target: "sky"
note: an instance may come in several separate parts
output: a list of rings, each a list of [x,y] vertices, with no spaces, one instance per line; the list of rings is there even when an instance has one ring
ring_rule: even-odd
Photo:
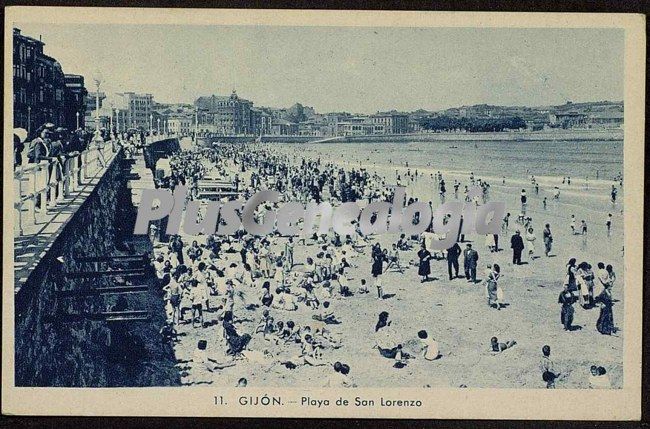
[[[87,88],[92,88],[92,78],[99,71],[103,81],[101,89],[109,93],[128,91],[152,93],[158,102],[192,102],[200,95],[229,95],[235,88],[239,96],[253,101],[255,106],[288,107],[298,102],[322,112],[342,111],[365,113],[394,109],[408,111],[419,109],[434,110],[476,104],[543,106],[573,101],[623,100],[624,33],[621,29],[404,28],[227,26],[115,25],[51,25],[14,23],[24,34],[45,41],[45,53],[59,60],[65,72],[85,75]]]

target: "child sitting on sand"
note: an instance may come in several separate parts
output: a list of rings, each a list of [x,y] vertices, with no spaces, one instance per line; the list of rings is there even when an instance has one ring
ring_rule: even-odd
[[[438,359],[440,356],[439,349],[437,341],[433,338],[428,336],[427,332],[424,330],[420,330],[418,333],[418,337],[423,347],[423,355],[424,359],[429,361]]]
[[[219,363],[218,361],[207,356],[207,340],[199,340],[197,344],[197,348],[194,350],[193,355],[192,362],[198,366],[202,366],[211,372],[218,369],[223,369],[227,367],[234,366],[236,362],[232,361],[223,363]]]
[[[493,352],[497,352],[497,353],[505,351],[507,349],[512,348],[515,344],[516,346],[516,341],[512,340],[508,341],[505,343],[499,343],[497,337],[492,337],[491,340],[491,351]]]
[[[274,324],[274,320],[272,316],[270,316],[269,311],[265,308],[261,319],[258,323],[254,332],[257,333],[262,333],[265,335],[273,331]]]
[[[288,311],[293,311],[297,310],[296,298],[291,293],[290,289],[288,287],[284,292],[281,288],[277,288],[275,298],[272,304],[272,307],[278,309]]]
[[[604,367],[592,365],[590,369],[589,384],[590,389],[611,389],[611,382]]]
[[[333,364],[334,373],[328,377],[324,387],[331,387],[335,388],[346,387],[356,387],[350,380],[348,376],[350,369],[348,365],[338,361]]]
[[[347,278],[344,273],[343,269],[341,269],[338,274],[332,274],[332,281],[334,284],[338,283],[339,288],[339,295],[346,297],[353,295],[349,287],[349,283]]]
[[[370,293],[369,292],[367,285],[367,283],[366,279],[361,279],[360,283],[361,283],[360,287],[358,288],[357,293],[362,294]]]
[[[323,322],[327,324],[339,324],[340,322],[336,318],[333,311],[329,310],[330,305],[329,301],[323,301],[323,311],[319,314],[314,315],[311,317],[315,320]]]

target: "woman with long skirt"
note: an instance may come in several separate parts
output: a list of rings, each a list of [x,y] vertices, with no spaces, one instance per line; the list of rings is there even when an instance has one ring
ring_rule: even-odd
[[[571,331],[574,313],[573,303],[575,302],[575,298],[573,294],[569,291],[568,286],[566,283],[564,289],[559,296],[558,303],[562,304],[561,311],[561,322],[563,326],[565,331]]]
[[[614,331],[613,313],[612,309],[613,305],[610,289],[604,289],[602,293],[598,296],[597,301],[600,306],[600,314],[596,324],[596,327],[599,332],[604,335],[611,335]]]
[[[430,252],[426,248],[426,246],[423,242],[421,248],[418,252],[417,255],[419,259],[418,275],[421,276],[421,282],[429,281],[428,280],[431,273],[430,262],[432,256]]]

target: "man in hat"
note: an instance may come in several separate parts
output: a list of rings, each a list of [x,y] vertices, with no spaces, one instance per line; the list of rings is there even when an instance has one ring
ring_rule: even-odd
[[[479,257],[478,252],[472,248],[471,243],[467,243],[466,248],[463,252],[464,260],[464,264],[465,276],[468,282],[476,283],[476,272],[477,264]]]
[[[448,266],[449,281],[457,277],[458,277],[459,265],[458,260],[461,253],[461,248],[456,241],[453,246],[447,249],[447,253],[446,257]],[[452,267],[455,270],[452,273]]]
[[[524,248],[524,243],[519,230],[516,230],[514,235],[511,238],[511,247],[513,251],[513,264],[520,265],[521,263],[521,255]]]

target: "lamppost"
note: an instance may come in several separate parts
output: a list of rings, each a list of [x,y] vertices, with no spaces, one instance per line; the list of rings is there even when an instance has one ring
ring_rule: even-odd
[[[153,114],[150,114],[150,125],[149,123],[150,127],[149,128],[150,134],[151,136],[153,129]]]
[[[113,115],[114,111],[113,107],[113,103],[111,101],[110,105],[110,109],[109,124],[109,134],[112,135],[113,133]]]
[[[99,96],[100,86],[102,81],[102,77],[101,72],[97,71],[94,76],[93,79],[95,83],[96,87],[96,94],[95,129],[95,135],[93,139],[98,142],[103,142],[100,131],[100,124],[99,109],[100,105]]]
[[[27,121],[27,125],[28,135],[30,134],[31,130],[31,106],[28,106],[27,110],[28,112]]]
[[[194,139],[194,143],[196,144],[198,140],[198,106],[195,111],[195,126]]]
[[[75,114],[76,116],[76,128],[78,131],[79,127],[79,118],[80,114],[78,110]]]
[[[157,134],[160,135],[160,118],[157,118]]]
[[[119,109],[115,109],[116,123],[116,128],[118,135],[120,132],[120,128],[119,115],[120,111]]]

